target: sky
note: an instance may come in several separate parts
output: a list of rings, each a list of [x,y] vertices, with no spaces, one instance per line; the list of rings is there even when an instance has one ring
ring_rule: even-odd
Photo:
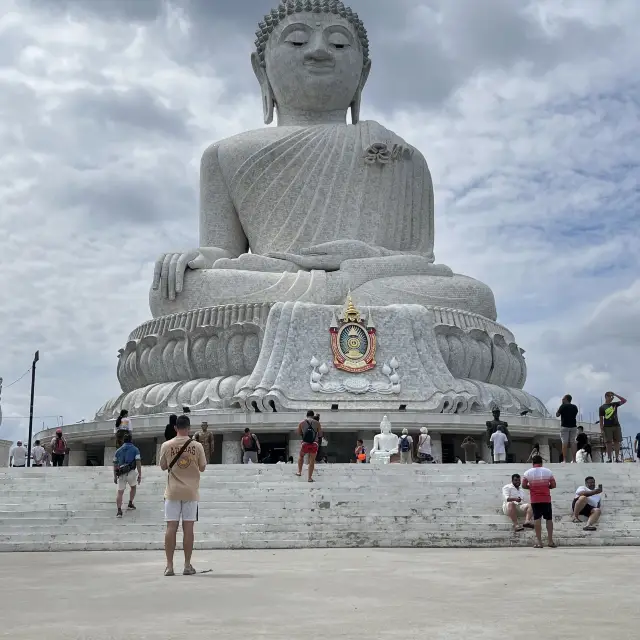
[[[364,20],[371,40],[372,72],[363,97],[362,119],[377,120],[423,151],[432,172],[436,196],[436,261],[491,285],[496,297],[499,320],[513,331],[526,356],[529,374],[526,389],[555,409],[564,393],[571,393],[586,419],[594,418],[603,393],[610,388],[630,400],[619,416],[628,435],[640,431],[640,394],[637,371],[640,354],[640,84],[640,3],[633,0],[355,0],[350,5]],[[92,419],[98,407],[120,392],[116,377],[117,354],[132,329],[149,318],[148,293],[157,254],[197,247],[199,159],[209,143],[263,125],[258,86],[249,64],[256,25],[276,0],[0,0],[0,375],[3,379],[1,439],[26,437],[30,375],[8,387],[29,369],[35,350],[40,350],[36,385],[35,428]]]

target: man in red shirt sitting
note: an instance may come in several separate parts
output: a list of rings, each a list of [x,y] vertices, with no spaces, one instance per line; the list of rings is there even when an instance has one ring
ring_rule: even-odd
[[[534,527],[537,540],[534,548],[542,548],[541,527],[541,519],[545,518],[548,538],[548,546],[553,549],[557,546],[553,540],[553,518],[551,498],[551,489],[556,489],[556,481],[551,471],[543,466],[543,460],[541,456],[537,455],[532,458],[533,467],[524,474],[522,481],[522,488],[530,491],[530,503],[532,508],[534,520]]]

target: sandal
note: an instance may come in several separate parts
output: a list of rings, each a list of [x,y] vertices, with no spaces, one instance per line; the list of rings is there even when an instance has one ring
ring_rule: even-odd
[[[584,531],[596,531],[597,529],[597,527],[590,525],[592,526],[588,525],[583,528]]]
[[[544,546],[540,543],[535,542],[533,549],[542,549],[543,547]]]
[[[528,529],[532,529],[534,528],[534,524],[531,522],[525,522],[523,525],[524,528]]]
[[[574,516],[573,518],[572,516],[572,522],[575,523],[580,524],[583,522],[580,519]]]
[[[557,544],[554,542],[550,543],[548,545],[549,548],[557,548]]]
[[[300,473],[296,473],[294,474],[298,477],[301,477],[302,474]]]
[[[166,568],[164,572],[164,576],[167,577],[175,576],[174,570],[171,568]]]
[[[514,528],[514,532],[520,532],[524,531],[524,526],[520,525],[519,525]]]
[[[197,573],[195,569],[191,566],[193,565],[188,565],[190,566],[185,567],[183,573],[183,575],[187,576],[188,575],[194,575]]]
[[[313,483],[316,481],[312,478],[311,478],[309,479],[308,480],[309,483]]]

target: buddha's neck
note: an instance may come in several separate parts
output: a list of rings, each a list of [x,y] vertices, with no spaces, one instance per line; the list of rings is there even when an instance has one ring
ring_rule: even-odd
[[[345,110],[325,111],[324,112],[296,110],[278,106],[277,109],[277,120],[278,126],[306,126],[336,124],[346,124],[347,113]]]

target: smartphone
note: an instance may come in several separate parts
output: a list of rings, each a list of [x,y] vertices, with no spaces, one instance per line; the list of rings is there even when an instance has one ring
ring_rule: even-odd
[[[598,487],[599,490],[602,490],[603,489],[603,485],[601,484],[599,484]]]

